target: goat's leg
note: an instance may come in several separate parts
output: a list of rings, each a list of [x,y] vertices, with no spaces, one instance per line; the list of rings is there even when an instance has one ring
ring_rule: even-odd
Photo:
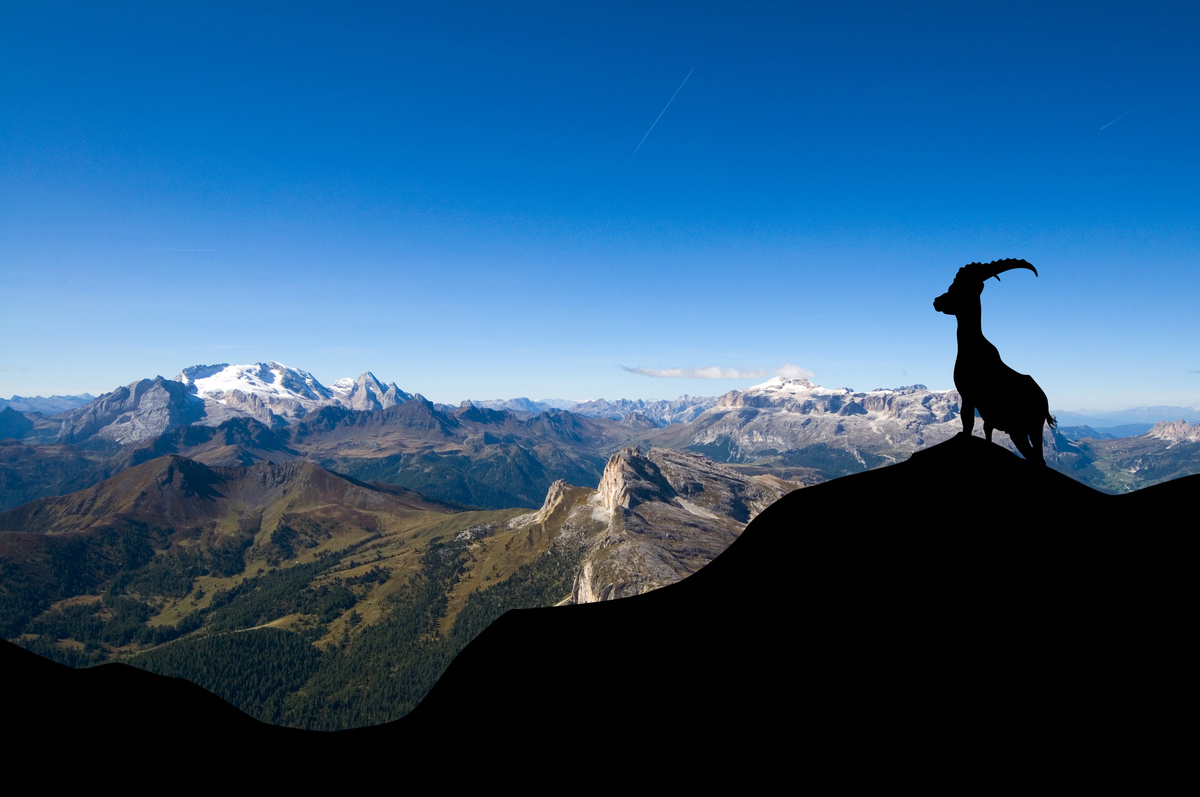
[[[975,420],[975,408],[973,404],[970,404],[964,399],[960,405],[960,412],[963,425],[963,434],[970,435],[973,431]]]
[[[1025,459],[1030,462],[1045,465],[1044,455],[1041,449],[1041,438],[1040,431],[1035,441],[1033,434],[1023,433],[1014,434],[1010,436],[1018,450]]]
[[[1046,463],[1042,443],[1040,429],[1038,433],[1030,435],[1030,440],[1032,456],[1031,461],[1045,467]]]
[[[1044,465],[1046,464],[1043,448],[1042,433],[1042,426],[1039,422],[1038,428],[1029,434],[1029,439],[1033,456],[1031,461]]]
[[[984,427],[985,436],[988,443],[992,442],[992,434],[995,427],[985,419],[984,422]]]

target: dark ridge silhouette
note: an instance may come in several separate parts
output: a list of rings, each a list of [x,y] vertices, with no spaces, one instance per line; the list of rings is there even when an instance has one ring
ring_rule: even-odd
[[[1050,415],[1047,397],[1031,376],[1018,373],[1003,362],[996,348],[982,335],[980,297],[986,280],[1009,270],[1023,268],[1038,273],[1030,263],[1019,259],[1005,259],[986,264],[972,263],[960,268],[948,291],[934,300],[934,310],[958,317],[958,352],[954,372],[954,381],[961,398],[961,414],[965,435],[973,431],[976,409],[983,420],[986,439],[991,443],[993,428],[1007,432],[1020,453],[1028,460],[1045,464],[1042,443],[1042,424],[1056,425],[1055,419]]]
[[[161,681],[106,665],[84,673],[16,659],[5,647],[6,725],[38,734],[69,728],[105,728],[88,743],[109,755],[140,729],[161,739],[186,716],[192,742],[304,762],[314,756],[350,755],[372,762],[398,756],[425,764],[503,759],[518,779],[640,761],[667,780],[693,781],[722,776],[751,781],[768,773],[849,783],[968,782],[1146,782],[1178,776],[1191,758],[1191,738],[1178,730],[1193,714],[1192,591],[1192,528],[1181,521],[1200,486],[1197,475],[1120,496],[1105,495],[976,438],[961,435],[901,463],[795,491],[764,511],[725,553],[685,581],[636,597],[606,603],[508,612],[468,645],[413,714],[393,724],[333,734],[294,732],[252,724],[223,711],[167,694]],[[111,696],[107,682],[128,691],[127,704]]]
[[[5,406],[0,409],[0,439],[10,438],[18,440],[24,437],[34,426],[33,422],[22,413]]]

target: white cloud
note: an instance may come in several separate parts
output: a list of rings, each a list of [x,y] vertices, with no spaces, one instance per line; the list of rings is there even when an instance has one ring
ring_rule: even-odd
[[[713,366],[702,368],[662,368],[658,369],[638,367],[621,366],[625,371],[639,375],[662,378],[721,379],[759,379],[772,375],[789,378],[815,379],[814,372],[796,365],[786,363],[768,372],[760,368],[724,368]]]
[[[745,369],[722,368],[714,366],[703,368],[666,368],[660,369],[640,368],[621,366],[628,372],[645,376],[665,378],[733,379],[746,379],[767,377],[768,373],[764,370],[756,368]]]
[[[787,378],[796,378],[811,379],[815,378],[815,373],[805,368],[787,363],[773,370],[774,375]]]

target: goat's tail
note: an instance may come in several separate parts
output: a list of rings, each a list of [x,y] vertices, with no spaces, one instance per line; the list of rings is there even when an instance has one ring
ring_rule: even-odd
[[[1049,426],[1053,429],[1057,427],[1057,422],[1055,417],[1047,413],[1046,420]]]

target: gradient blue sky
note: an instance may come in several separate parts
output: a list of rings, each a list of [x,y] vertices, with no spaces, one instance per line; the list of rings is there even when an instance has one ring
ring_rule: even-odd
[[[1192,3],[899,3],[1,3],[0,20],[0,396],[93,392],[200,363],[276,360],[311,371],[324,382],[366,371],[439,401],[519,396],[580,398],[711,396],[765,379],[653,378],[622,369],[717,368],[769,374],[787,364],[832,387],[952,386],[956,323],[930,305],[965,262],[1025,257],[1042,273],[1015,272],[984,290],[984,330],[1013,368],[1035,375],[1057,410],[1200,403],[1200,10]]]

